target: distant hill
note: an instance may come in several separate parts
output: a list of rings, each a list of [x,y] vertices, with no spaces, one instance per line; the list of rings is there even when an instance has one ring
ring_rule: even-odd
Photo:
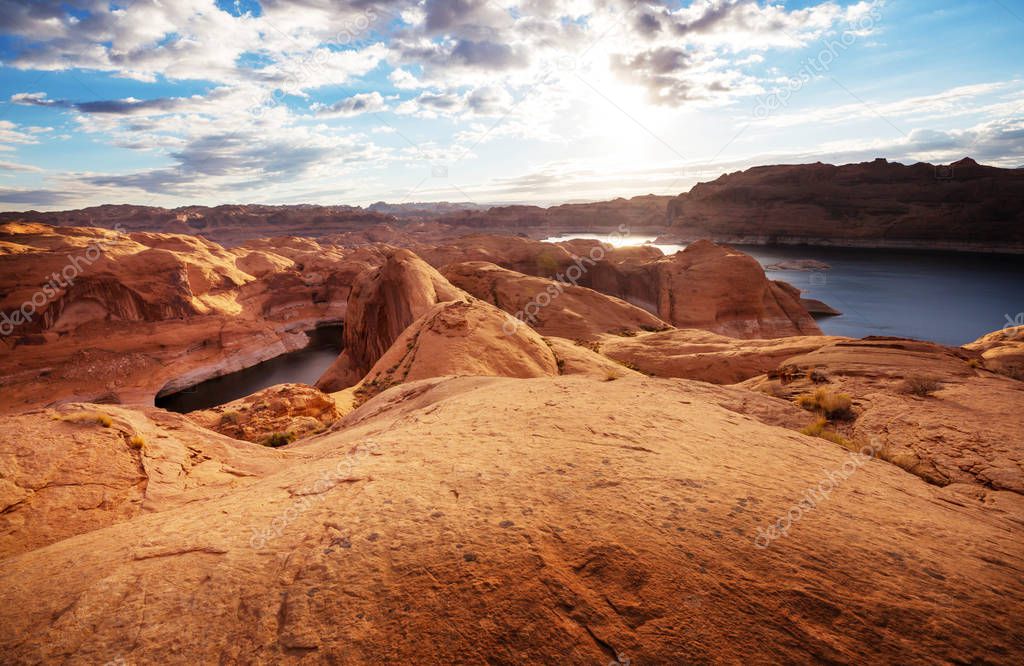
[[[70,211],[0,213],[0,222],[20,220],[67,226],[123,227],[129,230],[197,234],[228,245],[259,237],[348,235],[366,241],[398,242],[410,224],[419,224],[418,232],[437,239],[470,231],[485,231],[539,237],[568,232],[608,233],[622,230],[659,235],[664,241],[687,242],[701,237],[736,244],[820,244],[860,247],[895,247],[1007,252],[1024,252],[1024,170],[983,166],[968,157],[949,165],[901,164],[883,160],[839,166],[820,164],[761,166],[721,176],[677,196],[650,195],[544,207],[528,205],[487,206],[467,202],[399,203],[376,202],[368,207],[303,205],[256,205],[188,206],[174,209],[129,205],[105,205]]]
[[[882,247],[935,247],[1001,251],[1024,250],[1024,171],[983,166],[968,157],[949,165],[916,164],[906,165],[881,160],[840,166],[821,164],[762,166],[721,176],[713,182],[699,184],[669,202],[667,214],[672,230],[666,235],[681,240],[708,237],[732,243],[803,243]]]

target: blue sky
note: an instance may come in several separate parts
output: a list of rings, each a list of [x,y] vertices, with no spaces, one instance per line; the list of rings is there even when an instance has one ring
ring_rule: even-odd
[[[61,209],[108,203],[163,205],[239,203],[310,203],[363,205],[378,200],[540,204],[686,191],[693,183],[756,164],[873,159],[946,162],[970,155],[985,163],[1024,167],[1024,0],[859,0],[855,2],[715,0],[637,2],[633,0],[218,0],[87,0],[0,3],[0,210]]]

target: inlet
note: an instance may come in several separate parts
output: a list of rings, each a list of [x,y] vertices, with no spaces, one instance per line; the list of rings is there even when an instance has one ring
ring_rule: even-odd
[[[158,397],[155,402],[156,406],[173,412],[184,413],[214,407],[249,395],[270,386],[285,383],[314,384],[339,355],[343,347],[342,326],[326,326],[307,332],[311,343],[303,349],[281,355],[245,369],[208,380],[176,393]]]

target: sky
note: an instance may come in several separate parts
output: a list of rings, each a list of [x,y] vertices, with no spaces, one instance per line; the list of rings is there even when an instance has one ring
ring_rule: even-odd
[[[814,162],[847,163],[882,157],[898,162],[950,162],[968,155],[986,164],[1024,167],[1024,0],[830,0],[188,0],[0,0],[0,210],[57,210],[111,203],[167,206],[249,203],[358,205],[434,201],[549,204],[687,191],[694,183],[758,164]]]

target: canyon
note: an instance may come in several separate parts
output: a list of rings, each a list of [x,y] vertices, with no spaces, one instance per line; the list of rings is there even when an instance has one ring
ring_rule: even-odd
[[[735,248],[701,238],[669,257],[653,246],[616,247],[588,239],[550,243],[523,236],[481,232],[476,221],[494,211],[442,209],[462,219],[457,229],[402,208],[411,221],[367,219],[330,233],[244,237],[276,226],[269,213],[261,224],[207,223],[224,242],[196,235],[186,219],[177,231],[138,228],[167,221],[144,217],[115,229],[19,218],[0,223],[0,308],[10,329],[0,339],[0,590],[0,654],[13,663],[449,663],[966,662],[1016,664],[1024,657],[1024,633],[1017,619],[1024,608],[1024,326],[1006,326],[962,347],[898,338],[823,335],[798,288],[768,277],[757,261]],[[304,347],[315,332],[337,331],[340,354],[314,385],[289,382],[183,415],[154,406],[156,399]],[[623,220],[597,205],[592,214],[610,226]],[[661,205],[649,198],[634,223]],[[520,211],[495,212],[513,226]]]

